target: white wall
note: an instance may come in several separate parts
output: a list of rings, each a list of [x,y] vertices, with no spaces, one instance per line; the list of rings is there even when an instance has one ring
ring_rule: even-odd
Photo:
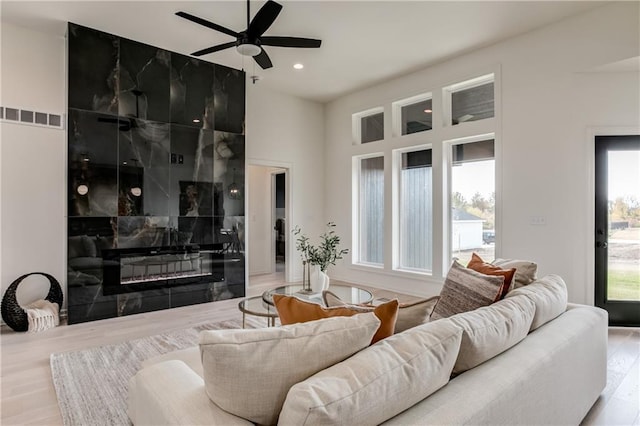
[[[65,261],[66,257],[66,201],[65,197],[66,155],[65,131],[3,122],[0,126],[0,159],[1,193],[0,226],[1,231],[0,274],[0,289],[3,294],[12,281],[22,274],[35,271],[50,273],[62,283],[66,281]],[[1,105],[61,114],[65,112],[65,40],[24,29],[3,22],[1,30]],[[26,279],[18,289],[18,302],[26,303],[46,296],[50,284],[44,277]]]
[[[1,189],[0,229],[1,235],[0,283],[2,293],[15,278],[24,273],[35,271],[49,272],[60,280],[66,298],[66,131],[1,123],[0,167]],[[324,133],[323,105],[266,90],[249,82],[247,87],[246,146],[247,161],[280,162],[291,168],[291,196],[293,216],[291,223],[298,224],[311,233],[319,233],[324,219],[323,200],[324,177],[323,147]],[[65,67],[65,40],[2,22],[2,47],[1,104],[5,106],[26,107],[48,112],[65,113],[66,86]],[[23,296],[19,293],[19,302],[24,303],[46,296],[48,282],[36,280],[33,285],[25,283],[21,288],[34,290]],[[301,266],[295,261],[292,277],[301,277]]]
[[[593,299],[593,229],[592,225],[593,210],[591,165],[593,154],[587,134],[591,126],[640,126],[639,83],[638,73],[623,74],[582,74],[595,67],[640,55],[639,5],[636,1],[611,4],[549,26],[336,100],[326,105],[326,173],[325,198],[333,201],[326,206],[326,216],[346,227],[343,234],[348,245],[351,239],[351,190],[344,187],[351,179],[351,158],[360,148],[352,145],[351,117],[353,113],[380,106],[385,106],[385,117],[390,115],[391,102],[498,69],[497,82],[500,86],[501,98],[497,100],[496,136],[502,147],[496,154],[502,168],[497,177],[499,223],[496,230],[497,256],[535,260],[539,265],[539,275],[554,273],[561,275],[567,281],[570,301],[590,303]],[[351,257],[332,271],[332,277],[422,295],[438,294],[442,278],[410,277],[405,274],[392,277],[350,266]],[[531,216],[545,216],[546,226],[529,225]],[[382,148],[386,154],[403,143]],[[390,220],[384,235],[391,236]]]
[[[246,129],[247,139],[251,141],[247,146],[247,164],[275,166],[289,169],[288,178],[290,186],[287,190],[288,200],[292,207],[286,223],[289,228],[298,225],[312,238],[320,235],[324,230],[325,213],[324,184],[325,163],[324,158],[324,112],[321,104],[272,91],[259,83],[247,85],[247,118]],[[287,244],[286,264],[290,271],[290,281],[298,281],[302,279],[302,266],[293,244]],[[340,228],[345,229],[346,224],[337,223]],[[290,232],[285,232],[286,238],[291,237]]]

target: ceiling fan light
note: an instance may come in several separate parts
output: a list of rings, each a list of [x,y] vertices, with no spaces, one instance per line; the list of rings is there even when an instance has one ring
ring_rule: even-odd
[[[247,56],[256,56],[260,54],[262,50],[259,46],[258,46],[254,44],[247,43],[243,44],[239,44],[236,48],[238,52],[242,55]]]

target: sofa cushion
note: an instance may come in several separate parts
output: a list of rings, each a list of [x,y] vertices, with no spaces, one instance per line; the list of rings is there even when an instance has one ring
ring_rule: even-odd
[[[492,276],[483,274],[467,268],[454,261],[448,273],[441,291],[439,299],[431,315],[431,320],[449,317],[456,314],[473,310],[483,306],[489,305],[499,298],[504,280],[504,276]]]
[[[438,295],[427,299],[405,304],[401,303],[399,305],[396,323],[394,329],[394,334],[425,323],[429,321],[430,316],[438,299]],[[342,306],[352,306],[342,301],[337,295],[326,289],[323,293],[323,298],[325,305],[329,307]],[[364,306],[374,306],[372,303]]]
[[[194,346],[185,349],[173,351],[150,358],[142,362],[141,368],[145,368],[152,365],[171,360],[177,360],[183,362],[202,378],[203,376],[203,370],[199,346]]]
[[[500,294],[500,299],[505,297],[511,286],[516,270],[515,268],[505,269],[499,267],[489,263],[486,263],[480,256],[473,252],[472,257],[467,266],[467,267],[483,274],[499,276],[504,276],[505,279]]]
[[[524,260],[504,259],[496,259],[491,263],[494,265],[504,269],[516,268],[516,272],[514,278],[511,288],[513,289],[527,285],[533,282],[536,278],[537,264],[533,262]]]
[[[393,334],[399,305],[397,300],[392,300],[376,307],[372,307],[352,305],[329,308],[325,308],[315,303],[303,301],[295,297],[275,294],[274,293],[273,300],[278,312],[281,323],[285,325],[317,320],[337,316],[350,316],[362,313],[373,312],[381,322],[379,328],[373,337],[371,342],[372,344]]]
[[[454,374],[458,374],[477,366],[510,348],[525,338],[529,331],[535,312],[535,305],[532,300],[523,295],[506,299],[476,310],[455,315],[448,319],[463,330],[461,346],[453,371]]]
[[[518,288],[508,293],[507,298],[525,295],[532,299],[536,307],[535,314],[531,326],[530,331],[534,330],[559,316],[561,314],[566,311],[568,298],[566,285],[562,278],[556,275],[548,275],[524,287]]]
[[[258,424],[275,424],[287,394],[291,386],[367,347],[381,323],[373,313],[348,317],[340,317],[275,328],[203,331],[200,335],[200,347],[206,393],[216,405],[228,412]]]
[[[448,381],[459,350],[462,330],[447,319],[415,327],[383,340],[356,354],[347,360],[326,369],[291,388],[280,415],[280,425],[371,425],[378,424],[409,408],[445,385]]]

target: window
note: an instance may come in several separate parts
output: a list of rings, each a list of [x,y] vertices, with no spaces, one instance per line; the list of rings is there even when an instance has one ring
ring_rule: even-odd
[[[415,103],[407,105],[401,107],[401,134],[405,135],[430,130],[432,129],[432,99],[426,99]]]
[[[352,117],[352,124],[353,144],[358,145],[383,140],[384,138],[384,107],[377,107],[368,110],[353,114]]]
[[[367,143],[376,141],[384,139],[384,113],[380,112],[372,115],[366,116],[361,118],[361,143]]]
[[[421,83],[422,89],[390,99],[386,90],[364,110],[352,113],[352,147],[351,152],[352,180],[352,262],[359,269],[371,268],[404,279],[436,283],[446,276],[452,256],[466,264],[474,251],[490,262],[496,255],[496,219],[496,173],[495,154],[498,138],[496,130],[500,109],[500,74],[498,69],[451,84],[428,87],[430,75]]]
[[[358,185],[359,202],[358,209],[358,259],[359,263],[382,265],[384,261],[384,157],[379,156],[360,159]]]
[[[432,237],[433,229],[432,216],[433,212],[432,197],[432,149],[425,149],[401,153],[401,159],[399,181],[399,269],[406,269],[430,272],[432,268]]]
[[[495,258],[495,170],[494,139],[488,139],[468,143],[452,145],[451,190],[451,254],[465,264],[469,261],[473,252],[477,252],[483,259],[490,261]]]
[[[494,75],[489,75],[453,85],[445,88],[445,99],[448,105],[447,111],[450,115],[450,125],[457,125],[464,122],[476,121],[489,118],[494,117]]]

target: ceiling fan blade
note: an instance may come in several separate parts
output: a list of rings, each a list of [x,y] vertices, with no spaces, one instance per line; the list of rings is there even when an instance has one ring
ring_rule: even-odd
[[[238,33],[234,31],[214,23],[210,22],[206,20],[187,13],[180,11],[175,13],[176,15],[183,18],[206,27],[229,35],[236,38],[238,37]]]
[[[261,49],[261,53],[253,57],[254,59],[262,69],[267,69],[272,67],[273,66],[271,61],[269,57],[264,49]]]
[[[247,30],[248,36],[252,39],[261,36],[273,23],[282,9],[282,5],[279,4],[272,0],[268,0],[256,14],[250,24]]]
[[[222,44],[203,49],[192,53],[191,55],[194,56],[200,56],[215,52],[226,49],[232,47],[236,46],[236,42],[230,42]]]
[[[304,48],[317,48],[321,46],[321,40],[305,38],[293,37],[264,36],[260,38],[261,44],[263,45],[281,47]]]

